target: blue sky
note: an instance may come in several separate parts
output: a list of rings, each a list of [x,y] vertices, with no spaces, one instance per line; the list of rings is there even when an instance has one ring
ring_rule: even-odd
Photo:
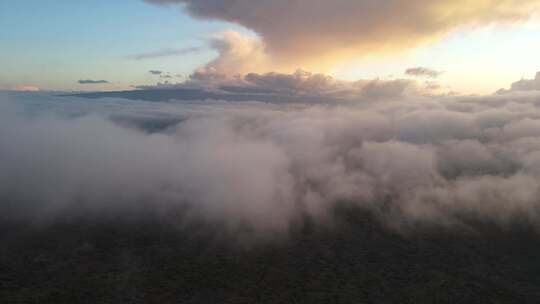
[[[0,89],[31,85],[47,90],[111,90],[128,89],[135,85],[155,84],[159,78],[150,74],[148,70],[161,70],[184,78],[176,77],[170,81],[181,81],[195,69],[216,57],[217,53],[207,47],[206,37],[214,33],[230,29],[246,33],[246,29],[225,22],[194,20],[177,6],[155,6],[139,0],[103,0],[83,1],[61,0],[0,0]],[[446,38],[425,46],[380,57],[369,57],[350,61],[335,67],[331,72],[335,77],[347,79],[386,77],[403,77],[404,69],[414,66],[425,66],[446,72],[439,80],[455,90],[473,93],[485,93],[493,91],[523,77],[532,77],[540,68],[540,62],[537,58],[540,51],[540,27],[537,22],[530,22],[523,26],[502,28],[492,27],[470,31],[457,31]],[[168,49],[179,49],[197,47],[199,51],[184,55],[137,60],[132,56]],[[92,85],[81,85],[77,83],[79,79],[108,80],[110,84]]]
[[[197,66],[216,55],[210,51],[204,51],[179,57],[133,60],[133,55],[169,48],[182,48],[204,46],[204,34],[221,30],[224,25],[217,22],[197,22],[180,12],[180,10],[150,5],[141,1],[125,0],[97,0],[87,1],[53,0],[45,2],[41,0],[20,0],[16,1],[0,0],[0,40],[2,44],[0,51],[0,85],[35,84],[47,89],[60,90],[81,88],[75,83],[80,79],[105,79],[112,82],[111,88],[124,88],[134,84],[155,82],[155,76],[149,75],[148,70],[155,69],[167,71],[173,74],[187,75]]]

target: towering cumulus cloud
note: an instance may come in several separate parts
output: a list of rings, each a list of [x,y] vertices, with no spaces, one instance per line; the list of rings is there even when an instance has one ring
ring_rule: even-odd
[[[540,91],[523,91],[479,97],[432,97],[410,96],[388,99],[371,98],[367,93],[364,100],[322,105],[245,102],[129,102],[113,99],[104,101],[42,95],[12,95],[14,99],[23,98],[23,103],[0,102],[0,197],[2,201],[0,217],[18,218],[51,217],[78,212],[91,216],[95,214],[132,214],[141,210],[149,210],[220,223],[236,234],[240,229],[261,235],[286,232],[290,224],[307,215],[320,220],[329,218],[333,207],[344,203],[375,212],[389,226],[402,227],[417,223],[450,227],[468,227],[473,220],[505,226],[517,221],[540,227]],[[250,76],[254,82],[262,82],[271,87],[281,81],[309,87],[310,82],[302,83],[298,80],[310,76],[299,73],[296,79],[283,79],[280,75]],[[314,76],[313,82],[333,83],[329,80]]]
[[[262,38],[268,53],[272,55],[277,64],[292,64],[297,66],[301,62],[303,67],[310,68],[314,65],[320,66],[351,56],[357,56],[371,52],[385,51],[408,48],[437,39],[453,30],[460,28],[470,28],[496,23],[509,23],[524,20],[537,10],[540,2],[536,0],[344,0],[329,1],[325,0],[257,0],[145,0],[157,4],[182,4],[191,15],[197,18],[221,20],[238,24],[257,32]]]
[[[236,73],[246,73],[260,71],[264,71],[270,68],[270,60],[265,52],[263,44],[258,39],[240,34],[234,31],[227,31],[210,39],[210,46],[219,53],[219,57],[208,63],[204,69],[198,72],[231,74]]]

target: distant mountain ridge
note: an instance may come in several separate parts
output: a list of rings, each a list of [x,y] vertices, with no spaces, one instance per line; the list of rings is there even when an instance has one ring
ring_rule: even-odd
[[[332,103],[342,101],[339,99],[319,96],[279,94],[265,91],[255,93],[250,91],[246,92],[234,88],[226,87],[224,92],[213,92],[208,90],[200,89],[177,88],[171,89],[150,89],[121,91],[81,93],[66,95],[71,96],[94,99],[103,98],[123,98],[133,100],[156,101],[184,100],[182,101],[193,100],[218,100],[242,102],[255,101],[270,103],[298,103],[321,104]]]

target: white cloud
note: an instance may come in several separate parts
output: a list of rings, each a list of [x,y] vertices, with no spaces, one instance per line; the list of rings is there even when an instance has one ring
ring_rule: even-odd
[[[0,114],[0,162],[5,167],[0,172],[0,196],[9,198],[16,205],[3,205],[4,213],[27,218],[32,216],[53,217],[78,210],[89,215],[136,212],[148,205],[161,212],[182,207],[189,211],[190,217],[219,222],[234,233],[247,224],[255,234],[286,233],[291,222],[306,212],[317,218],[326,218],[337,203],[346,202],[380,213],[390,226],[402,227],[419,221],[436,225],[465,225],[464,215],[506,226],[516,219],[525,219],[535,225],[540,225],[538,217],[540,188],[540,109],[533,105],[540,99],[539,93],[526,95],[510,94],[470,97],[422,97],[406,96],[381,102],[371,102],[366,99],[328,106],[285,104],[203,102],[169,103],[128,102],[113,99],[103,102],[55,97],[45,103],[37,96],[32,103],[26,99],[24,112],[19,110],[20,105],[3,102]],[[273,85],[275,75],[269,75]]]

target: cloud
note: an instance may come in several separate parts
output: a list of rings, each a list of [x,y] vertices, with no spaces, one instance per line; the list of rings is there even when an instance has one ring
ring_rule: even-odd
[[[159,70],[150,70],[149,73],[156,76],[159,76],[159,78],[164,79],[172,79],[173,77],[167,71],[167,73],[163,71]]]
[[[40,88],[38,86],[32,85],[20,85],[10,86],[12,85],[4,86],[0,85],[0,90],[10,91],[29,92],[35,92],[40,91]]]
[[[506,24],[524,21],[538,10],[539,0],[487,0],[483,1],[441,0],[402,0],[381,2],[373,0],[340,0],[336,1],[318,0],[298,0],[293,2],[286,0],[263,0],[259,1],[243,0],[236,1],[196,0],[146,0],[156,4],[181,4],[186,11],[195,18],[210,20],[221,20],[241,25],[259,34],[265,52],[272,57],[272,62],[276,67],[286,66],[295,68],[300,66],[311,69],[330,66],[338,62],[368,54],[397,51],[416,47],[439,39],[458,29],[468,29],[495,24]]]
[[[234,31],[229,30],[213,36],[209,40],[209,44],[210,48],[218,52],[218,57],[207,64],[204,68],[207,73],[234,75],[268,70],[271,65],[271,59],[265,52],[265,47],[263,43],[255,37],[253,37]]]
[[[272,92],[278,92],[290,94],[296,94],[319,95],[327,94],[344,88],[344,83],[342,83],[329,76],[322,74],[313,74],[313,73],[301,70],[297,70],[294,74],[289,74],[277,73],[273,72],[264,74],[250,73],[245,76],[244,79],[247,83],[262,89],[265,89]]]
[[[421,84],[412,80],[402,79],[386,80],[376,79],[352,81],[347,81],[336,79],[331,76],[320,73],[313,73],[299,69],[292,74],[272,72],[266,73],[254,73],[230,75],[218,72],[215,68],[208,66],[196,70],[186,81],[178,83],[160,82],[155,85],[135,86],[142,90],[179,90],[177,96],[182,99],[183,92],[188,93],[184,90],[199,90],[209,98],[220,98],[226,100],[244,100],[252,94],[256,94],[259,101],[264,96],[266,102],[289,100],[303,101],[302,97],[318,97],[309,99],[316,103],[321,103],[351,100],[364,100],[368,101],[396,99],[411,95],[432,95],[434,91],[445,92],[441,86],[434,87],[431,83]],[[163,98],[169,98],[175,94],[163,94]],[[131,92],[126,92],[125,96],[133,96]],[[111,93],[99,93],[103,96]],[[142,94],[137,94],[139,99]]]
[[[357,86],[362,99],[323,104],[299,103],[306,95],[294,95],[289,103],[240,102],[202,101],[193,95],[191,100],[182,102],[130,102],[128,106],[120,99],[109,99],[105,102],[54,96],[13,95],[12,102],[0,102],[0,161],[5,167],[0,172],[0,195],[3,199],[0,215],[26,219],[53,218],[74,213],[98,217],[105,215],[129,216],[134,213],[144,216],[148,210],[171,215],[173,210],[181,210],[185,217],[209,221],[235,235],[245,233],[261,236],[287,233],[291,223],[307,215],[321,222],[328,221],[335,205],[344,203],[375,212],[387,226],[399,229],[418,224],[451,227],[469,227],[473,221],[487,222],[506,227],[516,222],[540,227],[540,157],[540,92],[512,92],[502,95],[474,96],[424,96],[393,94],[402,90],[402,83],[375,81],[347,84]],[[328,94],[341,86],[338,81],[303,72],[293,75],[261,74],[250,80],[262,87],[312,92],[309,88],[314,82]],[[392,97],[382,100],[378,91],[391,92]]]
[[[87,79],[85,80],[79,80],[78,83],[81,84],[85,85],[90,84],[107,84],[110,82],[106,80],[93,80]]]
[[[528,79],[522,78],[522,79],[511,84],[511,85],[510,89],[508,89],[502,88],[497,91],[496,94],[504,94],[520,92],[524,93],[532,91],[540,91],[540,72],[537,72],[535,78],[533,79]]]
[[[442,73],[442,72],[427,68],[421,67],[416,67],[414,68],[410,68],[405,71],[405,74],[410,76],[419,77],[424,77],[435,78],[439,77]]]
[[[540,90],[540,73],[539,71],[534,79],[522,79],[516,82],[512,83],[510,90],[511,91],[529,91]]]
[[[371,100],[376,100],[396,98],[402,98],[407,94],[409,89],[415,90],[415,83],[408,80],[380,80],[376,79],[371,81],[363,82],[359,82],[360,88],[360,94],[364,99]]]
[[[191,47],[187,48],[182,48],[178,49],[170,48],[160,50],[152,52],[143,53],[131,56],[132,59],[138,60],[153,59],[157,58],[170,57],[182,56],[186,55],[200,52],[202,49],[198,47]]]

